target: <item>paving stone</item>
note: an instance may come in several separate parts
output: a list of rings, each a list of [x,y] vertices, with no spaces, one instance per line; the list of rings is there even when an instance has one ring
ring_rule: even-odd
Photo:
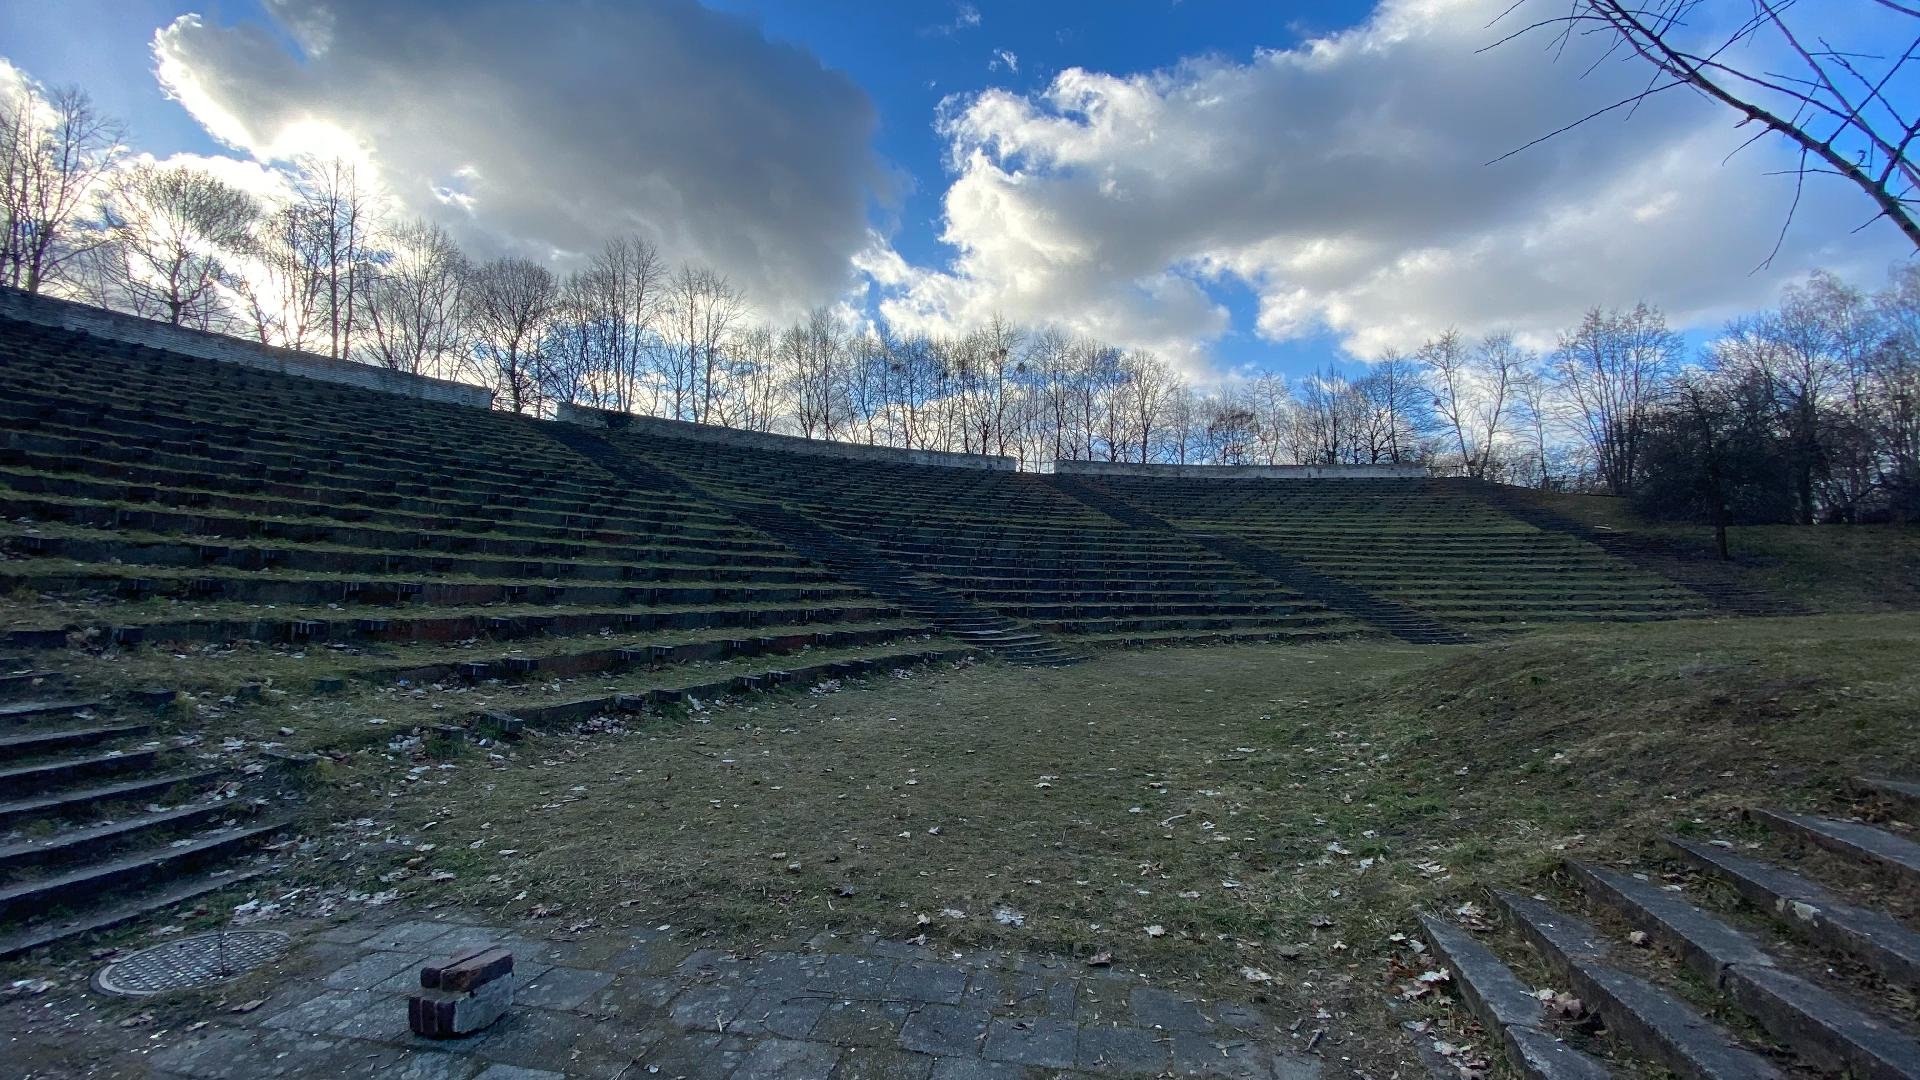
[[[1052,1068],[1071,1068],[1075,1062],[1078,1027],[1070,1021],[1044,1017],[1020,1018],[996,1017],[991,1022],[981,1054],[988,1059]]]
[[[454,926],[439,938],[431,939],[430,948],[435,960],[493,945],[499,945],[513,951],[508,943],[516,940],[518,936],[493,927],[473,926]],[[521,952],[513,952],[517,970],[522,972],[520,966],[531,962],[532,958],[524,948]]]
[[[885,992],[892,999],[951,1005],[959,1004],[965,995],[968,973],[963,969],[949,964],[902,963],[895,969]]]
[[[669,1007],[673,1023],[684,1029],[722,1032],[752,996],[750,991],[738,986],[697,986],[686,990],[676,997]]]
[[[565,1075],[557,1072],[499,1064],[493,1064],[482,1070],[473,1080],[566,1080]]]
[[[813,1030],[813,1038],[844,1046],[893,1046],[898,1043],[904,1022],[913,1008],[905,1002],[855,1001],[830,1001]]]
[[[493,1077],[488,1070],[498,1068],[466,1057],[429,1051],[397,1050],[398,1060],[382,1065],[376,1075],[382,1080],[467,1080],[478,1075]]]
[[[558,1069],[573,1077],[617,1077],[665,1034],[664,1030],[632,1026],[615,1020],[599,1020],[551,1010],[516,1008],[485,1030],[468,1038],[451,1042],[451,1048],[493,1062],[532,1068]]]
[[[1129,986],[1087,982],[1077,985],[1074,1018],[1083,1023],[1133,1024],[1132,1014],[1127,1002]]]
[[[840,1057],[840,1050],[828,1044],[780,1038],[768,1038],[757,1041],[733,1075],[733,1080],[828,1080]]]
[[[753,989],[781,992],[798,992],[812,984],[824,964],[825,958],[787,953],[766,953],[757,958],[743,974],[743,980]]]
[[[747,966],[744,960],[729,951],[715,948],[701,948],[689,953],[677,966],[678,972],[689,977],[724,977],[738,974]]]
[[[257,1080],[269,1077],[324,1077],[351,1080],[368,1077],[410,1074],[410,1080],[465,1080],[479,1070],[479,1063],[460,1059],[437,1062],[438,1055],[423,1055],[429,1059],[412,1066],[405,1052],[373,1043],[286,1031],[228,1028],[157,1051],[148,1063],[158,1070],[201,1080]]]
[[[1237,1036],[1181,1031],[1173,1033],[1171,1044],[1172,1067],[1175,1074],[1190,1076],[1215,1076],[1246,1080],[1253,1078],[1264,1080],[1270,1076],[1272,1054],[1251,1041]]]
[[[408,920],[389,925],[357,943],[369,948],[391,951],[411,952],[430,951],[430,947],[453,931],[465,931],[471,929],[463,924],[428,920]]]
[[[1319,1080],[1322,1074],[1322,1063],[1317,1059],[1303,1055],[1284,1052],[1276,1052],[1271,1056],[1270,1065],[1274,1080]]]
[[[895,1050],[866,1047],[859,1047],[844,1050],[830,1080],[928,1080],[935,1059],[929,1056]]]
[[[324,981],[329,988],[352,990],[368,990],[403,972],[414,972],[431,958],[426,953],[374,952],[339,968],[327,975]],[[410,985],[417,988],[417,976]]]
[[[605,962],[604,969],[616,973],[637,973],[651,975],[663,975],[671,972],[693,952],[691,946],[671,941],[647,941],[633,944],[612,954]]]
[[[1073,980],[999,971],[985,970],[971,973],[964,1003],[971,1006],[1024,1015],[1042,1015],[1065,1019],[1073,1018],[1076,1010],[1077,986]]]
[[[1245,1004],[1234,1002],[1218,1002],[1211,1009],[1214,1021],[1220,1026],[1236,1030],[1251,1032],[1263,1032],[1269,1028],[1269,1018],[1259,1010]]]
[[[1212,1029],[1212,1024],[1202,1013],[1196,1004],[1169,992],[1155,987],[1137,986],[1130,991],[1129,1002],[1134,1021],[1141,1027],[1159,1028],[1170,1031],[1203,1032]]]
[[[260,1027],[314,1034],[325,1032],[345,1021],[377,1008],[380,1002],[394,1000],[391,996],[378,994],[364,990],[326,990],[302,1003],[260,1021]]]
[[[977,1055],[981,1039],[988,1024],[989,1014],[982,1010],[943,1005],[926,1005],[913,1012],[904,1023],[900,1038],[900,1047],[915,1052],[946,1055]]]
[[[577,1011],[587,1015],[624,1017],[632,1020],[652,1017],[664,1013],[668,1003],[683,987],[675,979],[623,974],[615,977],[613,982],[580,1005]]]
[[[706,1033],[669,1034],[637,1061],[632,1076],[661,1080],[722,1080],[730,1075],[747,1056],[750,1046],[747,1040]]]
[[[1161,1074],[1170,1068],[1170,1049],[1164,1033],[1137,1027],[1091,1024],[1080,1028],[1075,1057],[1078,1068],[1101,1072],[1125,1074],[1142,1073]]]
[[[845,999],[878,999],[883,997],[897,967],[897,962],[889,959],[849,954],[833,954],[826,956],[817,974],[815,986],[824,994]]]
[[[521,981],[515,993],[515,1002],[521,1005],[557,1009],[573,1009],[613,982],[614,976],[603,972],[564,967],[553,967]]]
[[[346,945],[360,944],[382,931],[382,925],[374,922],[354,921],[330,927],[316,934],[315,939],[322,942]]]
[[[327,1034],[380,1041],[412,1041],[409,1027],[407,998],[405,994],[385,994],[376,992],[376,996],[354,1014],[327,1029]]]
[[[830,1004],[826,999],[791,995],[775,991],[761,990],[748,1000],[728,1026],[727,1031],[745,1036],[768,1035],[792,1039],[807,1038]]]
[[[1026,1071],[1024,1067],[1009,1063],[992,1061],[970,1056],[936,1058],[929,1080],[1025,1080]]]

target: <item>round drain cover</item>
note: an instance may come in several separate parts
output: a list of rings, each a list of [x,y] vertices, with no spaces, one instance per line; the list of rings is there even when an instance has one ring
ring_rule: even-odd
[[[109,993],[138,996],[203,986],[231,979],[278,958],[288,950],[291,941],[285,933],[259,930],[238,930],[197,935],[145,949],[116,960],[104,967],[95,977],[96,986]]]

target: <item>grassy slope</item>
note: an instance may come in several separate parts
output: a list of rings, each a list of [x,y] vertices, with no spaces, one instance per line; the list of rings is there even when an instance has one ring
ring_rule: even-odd
[[[1920,608],[1920,527],[1905,525],[1814,526],[1739,526],[1730,529],[1730,546],[1736,562],[1761,584],[1822,611],[1876,611]],[[1536,496],[1543,504],[1581,521],[1672,539],[1705,556],[1712,555],[1711,530],[1701,526],[1656,525],[1640,519],[1623,499],[1604,496],[1545,494]]]
[[[454,880],[400,889],[517,916],[542,903],[605,925],[666,920],[769,941],[826,927],[904,938],[925,930],[936,943],[1065,952],[1111,949],[1117,960],[1194,991],[1247,993],[1241,965],[1275,974],[1270,996],[1283,1020],[1327,1009],[1341,1052],[1384,1067],[1407,1051],[1378,993],[1414,906],[1456,904],[1487,884],[1532,883],[1569,851],[1600,858],[1638,858],[1661,830],[1726,831],[1732,809],[1751,801],[1816,807],[1859,768],[1920,771],[1907,708],[1920,694],[1913,652],[1920,616],[1826,617],[1598,628],[1445,651],[1376,644],[1167,650],[1110,655],[1078,668],[1036,671],[991,665],[906,679],[878,679],[828,695],[789,695],[622,734],[548,735],[493,759],[473,751],[410,777],[406,759],[371,751],[334,766],[325,796],[337,820],[371,818],[373,826],[341,828],[312,869],[338,881],[340,853],[363,889],[412,856],[414,872],[451,871]],[[369,855],[374,838],[436,847]],[[1026,916],[1017,928],[991,917],[1002,906]]]

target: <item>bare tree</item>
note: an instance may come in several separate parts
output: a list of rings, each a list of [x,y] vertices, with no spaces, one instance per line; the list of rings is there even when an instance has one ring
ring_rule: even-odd
[[[1628,312],[1590,309],[1576,328],[1562,334],[1552,359],[1556,386],[1567,406],[1566,421],[1592,453],[1602,481],[1613,495],[1631,492],[1644,428],[1681,356],[1682,338],[1667,327],[1663,314],[1643,303]]]
[[[724,383],[724,350],[735,328],[745,314],[745,296],[724,277],[703,267],[683,266],[667,284],[663,305],[664,357],[671,389],[672,416],[706,423]]]
[[[1829,473],[1835,447],[1830,437],[1836,412],[1841,409],[1851,368],[1862,361],[1868,342],[1856,331],[1864,298],[1829,274],[1815,273],[1805,285],[1787,288],[1780,309],[1734,323],[1716,346],[1714,365],[1733,382],[1748,381],[1761,388],[1772,407],[1785,440],[1797,520],[1810,524],[1817,520],[1822,482]]]
[[[0,282],[32,293],[62,276],[69,262],[108,238],[103,230],[82,228],[102,180],[114,169],[124,151],[122,126],[98,112],[85,92],[73,87],[43,93],[28,85],[13,100],[0,99],[0,226]]]
[[[852,409],[846,388],[849,338],[829,308],[822,307],[809,311],[805,319],[781,332],[777,346],[788,384],[786,393],[794,408],[794,418],[803,436],[832,439],[852,425]]]
[[[1562,45],[1576,35],[1598,34],[1608,40],[1603,60],[1620,53],[1646,65],[1650,79],[1641,90],[1527,144],[1523,150],[1605,114],[1671,90],[1686,88],[1725,106],[1759,129],[1752,141],[1772,133],[1796,149],[1795,206],[1808,175],[1823,174],[1839,177],[1861,190],[1877,208],[1873,220],[1887,218],[1920,248],[1920,220],[1915,214],[1920,172],[1910,154],[1920,129],[1920,110],[1902,88],[1901,72],[1920,55],[1920,10],[1905,0],[1852,0],[1860,12],[1872,11],[1898,24],[1891,38],[1876,42],[1875,53],[1833,45],[1827,34],[1829,7],[1784,0],[1750,0],[1746,14],[1716,38],[1696,34],[1691,17],[1717,10],[1699,0],[1572,0],[1565,12],[1524,25],[1501,41],[1549,30]],[[1790,70],[1776,71],[1758,56],[1777,48],[1793,60]],[[1781,234],[1793,217],[1790,208]]]
[[[363,353],[373,362],[392,370],[445,377],[459,373],[469,353],[465,291],[472,274],[470,264],[449,235],[436,224],[416,221],[393,228],[385,242],[385,256],[371,273],[363,315],[365,327]]]
[[[525,259],[507,257],[481,265],[474,270],[466,290],[467,305],[477,353],[488,363],[494,384],[514,413],[539,409],[539,393],[542,383],[543,339],[555,300],[555,280],[548,269]]]
[[[372,193],[363,185],[356,166],[341,159],[302,158],[295,179],[295,198],[305,235],[306,257],[319,277],[318,293],[326,329],[326,355],[345,358],[356,345],[360,311],[372,259],[371,240],[377,208]]]
[[[1470,350],[1456,330],[1449,330],[1422,346],[1419,359],[1427,366],[1434,384],[1434,407],[1453,437],[1464,471],[1473,478],[1490,478],[1498,446],[1512,419],[1509,411],[1514,388],[1536,358],[1516,345],[1508,334],[1490,335]]]
[[[227,311],[221,289],[230,279],[232,262],[250,250],[259,207],[253,196],[195,168],[143,165],[121,174],[103,215],[112,239],[98,260],[101,287],[122,306],[138,314],[172,323],[207,328],[223,323]]]

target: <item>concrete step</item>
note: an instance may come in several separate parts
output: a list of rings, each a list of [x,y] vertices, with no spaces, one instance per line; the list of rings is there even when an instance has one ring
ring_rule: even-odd
[[[198,834],[183,844],[164,844],[135,851],[54,876],[21,882],[0,888],[0,919],[13,920],[95,895],[163,877],[232,854],[287,827],[290,819],[278,819],[264,823],[239,826]]]
[[[41,791],[55,785],[89,777],[148,769],[154,766],[161,751],[158,746],[128,751],[111,751],[52,761],[0,768],[0,796],[12,796]]]
[[[122,820],[67,830],[45,838],[0,846],[0,869],[37,865],[85,857],[95,849],[117,844],[146,833],[184,828],[210,821],[216,817],[244,815],[249,807],[232,800],[219,800],[135,815]]]
[[[1454,986],[1480,1023],[1499,1040],[1514,1068],[1522,1075],[1543,1080],[1601,1080],[1612,1075],[1602,1063],[1565,1042],[1552,1031],[1539,999],[1510,969],[1466,931],[1434,916],[1423,914],[1419,918],[1435,955],[1452,973]]]
[[[68,789],[0,803],[0,825],[21,818],[54,816],[120,800],[157,797],[178,786],[194,786],[212,782],[226,773],[221,768],[145,775],[131,780]]]
[[[0,701],[18,702],[67,685],[69,678],[66,673],[56,670],[26,667],[17,670],[5,665],[0,665]]]
[[[9,934],[0,935],[0,960],[7,960],[70,938],[119,926],[219,891],[258,879],[265,871],[253,870],[234,872],[215,868],[177,878],[158,888],[104,907],[93,909],[66,919],[32,925]]]
[[[1783,868],[1743,857],[1709,844],[1670,837],[1666,841],[1692,863],[1732,887],[1745,901],[1770,914],[1794,934],[1819,946],[1851,956],[1893,982],[1920,990],[1920,935],[1888,914],[1854,905],[1820,885]]]
[[[1590,896],[1675,951],[1691,972],[1724,994],[1812,1068],[1877,1080],[1920,1080],[1920,1041],[1887,1019],[1867,1013],[1861,1007],[1784,969],[1749,935],[1693,905],[1682,896],[1630,875],[1572,861],[1566,864]]]
[[[104,702],[97,700],[37,700],[0,705],[0,726],[12,723],[20,723],[59,718],[102,707]]]
[[[1606,962],[1611,949],[1595,928],[1542,902],[1497,890],[1494,897],[1537,952],[1570,983],[1579,997],[1601,1015],[1609,1034],[1640,1056],[1651,1059],[1675,1074],[1700,1080],[1774,1080],[1784,1075],[1771,1062],[1740,1046],[1734,1036],[1661,987]]]
[[[1920,889],[1920,844],[1893,833],[1860,823],[1765,809],[1751,809],[1750,816],[1787,838],[1807,843],[1853,860],[1905,887]]]
[[[1920,780],[1862,776],[1856,779],[1856,785],[1868,793],[1888,800],[1900,806],[1904,811],[1920,813]]]
[[[131,738],[150,733],[155,725],[145,722],[93,725],[85,727],[30,731],[23,734],[0,737],[0,761],[62,750],[91,746],[121,738]]]

